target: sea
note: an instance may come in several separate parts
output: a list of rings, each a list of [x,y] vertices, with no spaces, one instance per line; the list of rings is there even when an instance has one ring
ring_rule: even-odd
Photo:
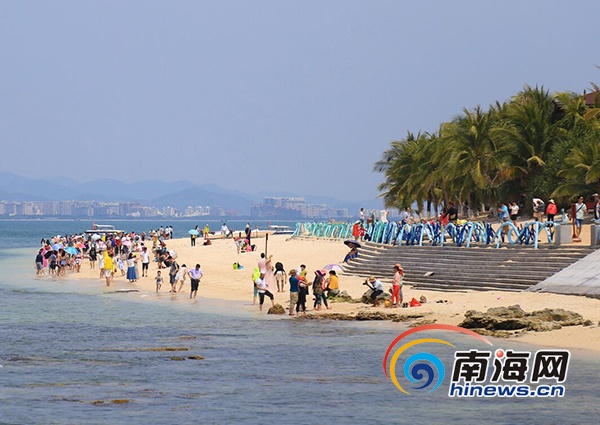
[[[571,350],[563,397],[449,397],[449,379],[456,350],[489,349],[488,345],[465,334],[424,330],[423,336],[450,341],[456,348],[430,343],[425,350],[446,364],[445,379],[437,389],[422,390],[402,374],[400,355],[396,375],[406,394],[384,375],[383,358],[393,340],[408,329],[407,324],[378,321],[361,322],[292,319],[260,313],[250,304],[206,299],[201,293],[197,302],[152,293],[107,291],[101,280],[84,280],[70,274],[61,279],[35,276],[34,260],[41,238],[81,232],[92,223],[73,221],[0,221],[0,424],[253,424],[276,423],[310,424],[317,423],[356,424],[597,424],[600,411],[600,358],[595,352]],[[200,223],[144,221],[104,221],[124,230],[141,232],[172,224],[176,237],[187,237],[187,231]],[[534,353],[551,348],[526,345],[517,340],[489,339],[495,349]],[[231,228],[242,230],[246,222],[228,223]],[[264,229],[267,222],[250,223]],[[274,222],[293,227],[294,223]],[[219,221],[209,226],[219,228]]]

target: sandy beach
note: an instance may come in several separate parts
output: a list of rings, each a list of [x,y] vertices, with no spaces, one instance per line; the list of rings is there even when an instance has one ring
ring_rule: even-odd
[[[546,332],[526,332],[515,337],[520,341],[547,347],[585,349],[600,353],[600,300],[577,296],[570,296],[542,293],[493,291],[489,292],[446,292],[420,291],[405,284],[404,289],[405,301],[424,295],[429,301],[420,307],[397,309],[374,307],[360,303],[331,303],[332,310],[312,311],[312,294],[308,300],[309,314],[356,313],[362,310],[391,312],[401,314],[413,314],[417,312],[426,315],[425,319],[446,324],[458,325],[464,318],[464,313],[468,310],[486,311],[490,307],[504,307],[518,304],[527,312],[549,308],[560,308],[577,312],[592,322],[592,326],[574,326]],[[266,299],[264,311],[258,312],[258,305],[252,305],[253,288],[251,280],[252,272],[265,248],[265,237],[252,240],[257,246],[257,251],[238,254],[233,239],[215,239],[210,246],[202,246],[200,238],[197,246],[191,248],[189,239],[176,239],[166,241],[168,249],[177,251],[177,262],[192,267],[197,263],[201,264],[204,275],[198,294],[198,308],[202,308],[202,299],[217,299],[239,304],[239,308],[255,313],[259,317],[266,314],[270,303]],[[303,239],[291,238],[287,235],[269,235],[267,255],[273,255],[273,263],[281,261],[287,271],[305,263],[311,279],[314,275],[313,271],[331,263],[340,263],[348,249],[340,240]],[[117,272],[109,290],[128,288],[135,288],[147,293],[155,291],[154,277],[158,269],[156,262],[151,262],[149,275],[132,284]],[[339,272],[341,290],[345,291],[354,298],[359,298],[366,290],[363,278]],[[98,280],[99,285],[104,285],[104,280],[98,279],[98,270],[90,270],[86,260],[78,277]],[[276,302],[287,308],[289,304],[289,284],[284,292],[278,294],[276,288],[271,288]],[[175,295],[182,303],[189,302],[189,278],[180,294]],[[162,273],[165,280],[161,290],[161,294],[167,294],[170,288],[168,281],[168,269],[163,269]],[[393,273],[391,269],[388,276],[378,276],[388,289]],[[237,262],[244,267],[240,270],[235,270],[232,265]],[[283,320],[292,319],[287,314],[279,317]],[[411,270],[405,270],[408,280]]]

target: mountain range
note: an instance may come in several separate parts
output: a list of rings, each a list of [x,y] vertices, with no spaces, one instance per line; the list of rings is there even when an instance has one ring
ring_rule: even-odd
[[[21,202],[28,201],[51,201],[72,200],[110,202],[138,202],[142,204],[159,208],[170,206],[181,210],[188,206],[217,206],[227,210],[235,210],[241,215],[248,215],[253,204],[261,203],[264,197],[304,197],[309,204],[324,204],[334,208],[347,208],[350,213],[361,208],[381,208],[381,200],[368,200],[347,202],[331,197],[275,192],[277,193],[262,192],[250,194],[235,190],[226,189],[214,184],[205,184],[199,185],[184,180],[169,182],[158,180],[147,180],[130,183],[123,182],[115,179],[98,179],[85,182],[79,182],[69,178],[60,177],[44,179],[33,179],[2,171],[0,175],[0,200]]]

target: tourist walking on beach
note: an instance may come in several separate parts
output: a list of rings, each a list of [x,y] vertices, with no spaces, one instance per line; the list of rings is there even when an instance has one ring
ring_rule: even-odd
[[[299,291],[299,280],[296,275],[297,273],[295,269],[289,271],[290,295],[289,314],[290,316],[294,315],[294,308],[298,309]]]
[[[392,287],[391,302],[393,307],[401,306],[403,302],[403,291],[402,291],[404,272],[402,267],[399,263],[393,266],[394,274],[392,282]]]
[[[90,269],[94,269],[96,264],[97,258],[97,251],[95,245],[96,244],[93,244],[90,249],[88,253],[90,265]]]
[[[176,292],[181,292],[184,285],[187,274],[187,268],[186,264],[183,264],[179,269],[176,276],[176,282],[180,282],[179,288]]]
[[[155,277],[156,289],[157,294],[159,292],[163,282],[163,279],[161,275],[161,271],[159,270],[158,269],[157,274]]]
[[[269,287],[265,279],[265,275],[261,272],[257,281],[257,287],[259,298],[259,310],[262,311],[265,296],[269,297],[273,307],[274,305],[274,298],[273,294],[269,291]]]
[[[274,272],[277,288],[277,292],[284,292],[285,281],[287,280],[287,275],[281,262],[276,262],[275,265],[275,274]]]
[[[106,286],[110,286],[111,278],[112,280],[113,270],[113,262],[112,257],[109,252],[108,250],[107,250],[103,252],[104,265],[103,268],[103,275],[105,279],[106,283]]]
[[[176,293],[177,273],[178,275],[179,269],[179,265],[175,259],[172,259],[169,272],[169,277],[171,288],[169,292],[172,293]]]
[[[128,255],[127,262],[127,279],[128,279],[130,283],[133,283],[138,279],[136,265],[137,260],[132,252]]]
[[[148,277],[149,261],[150,263],[149,255],[146,247],[144,247],[143,246],[141,255],[142,257],[142,277]]]
[[[191,288],[190,299],[195,299],[196,297],[200,282],[201,279],[203,275],[200,264],[196,264],[195,268],[191,269],[188,273],[190,277],[191,281]]]
[[[251,245],[251,230],[250,225],[251,224],[247,223],[244,231],[245,233],[246,238],[248,242],[247,242],[250,247]]]

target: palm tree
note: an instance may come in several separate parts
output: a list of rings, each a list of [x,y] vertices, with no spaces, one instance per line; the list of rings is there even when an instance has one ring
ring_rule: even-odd
[[[517,181],[512,186],[533,195],[540,189],[532,185],[533,177],[541,171],[546,165],[546,160],[554,145],[566,136],[566,131],[558,124],[561,117],[556,104],[548,91],[541,87],[535,87],[525,86],[524,90],[517,94],[506,106],[502,112],[501,122],[497,130],[497,134],[512,151],[510,162],[511,167]]]
[[[500,138],[495,135],[497,116],[497,112],[493,107],[486,113],[479,105],[475,109],[471,110],[464,109],[462,115],[456,117],[442,129],[442,137],[447,141],[446,152],[442,153],[446,158],[448,172],[453,176],[454,197],[460,201],[466,200],[471,204],[482,201],[489,202],[495,200],[497,190],[508,178],[508,169],[505,165],[508,155],[507,146],[502,144]]]

